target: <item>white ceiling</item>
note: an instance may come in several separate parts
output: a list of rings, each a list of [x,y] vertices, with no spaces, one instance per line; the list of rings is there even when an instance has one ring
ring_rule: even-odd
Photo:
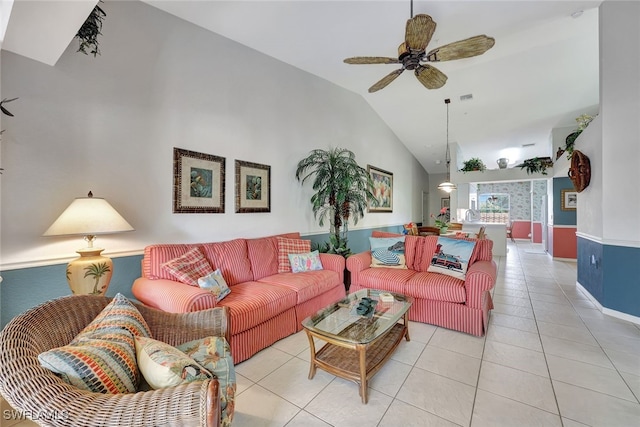
[[[480,57],[434,64],[449,77],[442,89],[426,90],[408,70],[384,89],[372,95],[366,91],[372,85],[399,65],[350,65],[342,63],[344,58],[354,56],[397,56],[397,47],[403,41],[405,24],[410,15],[410,0],[377,1],[363,0],[342,1],[338,0],[240,1],[142,0],[153,6],[332,82],[362,96],[431,174],[445,172],[446,122],[445,98],[451,98],[450,111],[449,141],[459,145],[462,158],[481,157],[490,168],[495,168],[498,157],[508,157],[512,164],[533,156],[552,156],[556,149],[550,142],[551,128],[576,126],[575,117],[583,113],[597,113],[599,99],[598,8],[601,1],[414,1],[413,14],[424,13],[431,15],[438,26],[427,50],[482,33],[495,38],[495,46]],[[473,101],[460,101],[461,95],[473,94]],[[570,17],[576,11],[585,11],[579,18]],[[228,64],[232,66],[251,66],[251,64]],[[524,149],[522,144],[536,144]]]

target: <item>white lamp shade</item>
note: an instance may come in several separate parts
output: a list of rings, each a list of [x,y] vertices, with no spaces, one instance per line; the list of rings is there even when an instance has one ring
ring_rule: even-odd
[[[81,198],[76,198],[71,204],[46,231],[43,235],[48,236],[71,235],[92,235],[118,233],[135,230],[105,199],[94,197],[83,197]]]
[[[439,184],[437,188],[448,193],[451,193],[452,191],[457,189],[456,185],[450,182],[446,181],[440,184]]]

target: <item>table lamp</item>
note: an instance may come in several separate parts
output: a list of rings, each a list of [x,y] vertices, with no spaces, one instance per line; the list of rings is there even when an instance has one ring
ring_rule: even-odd
[[[66,272],[67,280],[73,294],[82,294],[105,295],[113,272],[113,263],[111,259],[100,254],[105,249],[92,247],[97,234],[111,234],[135,230],[105,199],[94,197],[90,191],[87,197],[76,198],[42,236],[54,236],[83,235],[88,245],[87,247],[76,251],[81,256],[69,262]]]

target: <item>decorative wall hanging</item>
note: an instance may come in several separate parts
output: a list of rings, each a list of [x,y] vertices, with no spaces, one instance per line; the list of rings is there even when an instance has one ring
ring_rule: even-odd
[[[377,207],[370,203],[369,202],[368,212],[393,212],[393,173],[368,165],[367,170],[373,182],[373,193],[377,202]]]
[[[264,212],[270,212],[270,198],[271,194],[270,187],[270,166],[237,160],[235,162],[235,213],[241,213]]]
[[[568,189],[562,189],[561,192],[561,210],[566,211],[571,211],[577,209],[577,192],[572,191]]]
[[[173,213],[225,213],[225,158],[178,148],[174,148],[174,152]]]
[[[568,175],[578,193],[582,192],[590,183],[591,171],[589,158],[583,153],[578,150],[574,150],[571,158],[571,162]]]

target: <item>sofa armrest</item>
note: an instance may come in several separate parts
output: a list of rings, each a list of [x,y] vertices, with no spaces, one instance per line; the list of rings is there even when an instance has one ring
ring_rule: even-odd
[[[345,260],[342,255],[325,253],[320,253],[320,259],[324,270],[325,269],[334,271],[339,274],[340,280],[342,283],[344,280]]]
[[[359,284],[359,272],[369,268],[371,264],[371,251],[366,251],[360,253],[349,256],[346,261],[346,266],[350,273],[351,284]]]
[[[497,268],[496,262],[492,260],[490,261],[476,261],[468,268],[465,282],[466,296],[466,305],[472,308],[482,308],[482,299],[484,293],[492,289],[496,282]]]
[[[216,307],[216,300],[213,294],[206,290],[179,282],[165,279],[157,279],[139,278],[134,281],[132,288],[132,293],[139,301],[148,306],[172,313],[180,313],[198,311]]]

